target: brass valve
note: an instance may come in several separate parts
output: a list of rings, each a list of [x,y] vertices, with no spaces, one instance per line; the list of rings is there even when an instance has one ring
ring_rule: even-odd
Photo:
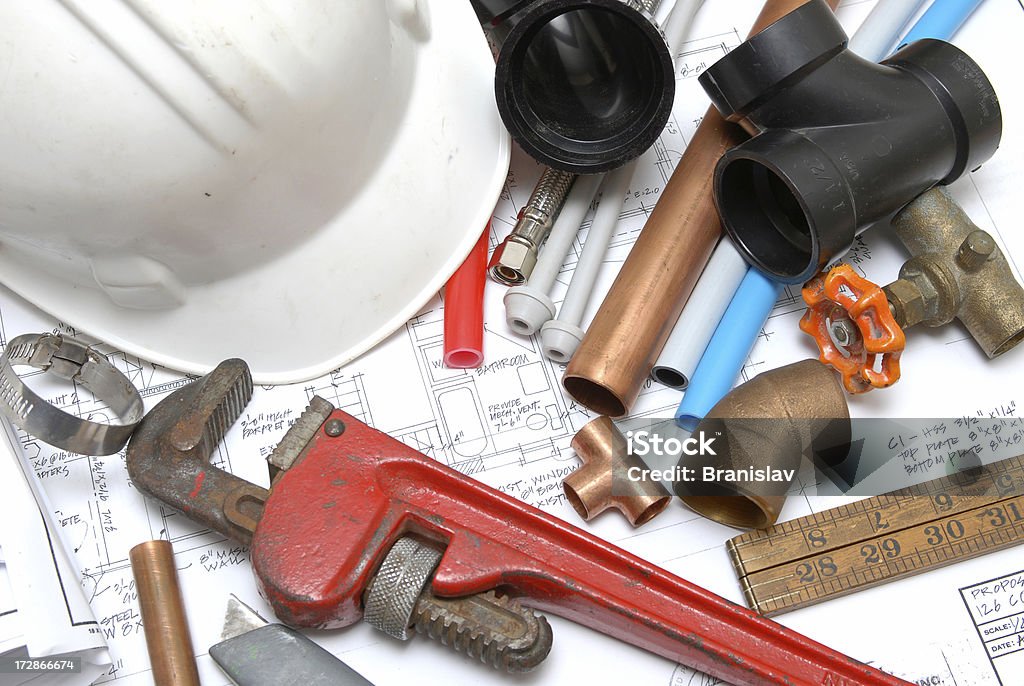
[[[840,265],[811,279],[802,291],[809,308],[799,326],[817,341],[823,363],[840,371],[848,392],[857,393],[894,384],[899,378],[899,357],[905,347],[904,329],[918,325],[935,328],[959,319],[989,358],[994,358],[1024,342],[1024,288],[1017,282],[1006,258],[991,235],[977,227],[944,188],[936,188],[922,194],[894,217],[892,228],[912,256],[900,269],[899,278],[881,289],[855,273],[849,265]]]

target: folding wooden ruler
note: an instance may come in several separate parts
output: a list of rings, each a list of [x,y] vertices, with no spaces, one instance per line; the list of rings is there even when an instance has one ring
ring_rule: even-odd
[[[962,473],[845,505],[733,538],[726,544],[748,605],[768,617],[1024,542],[1024,457],[1015,457],[995,463],[974,473]]]

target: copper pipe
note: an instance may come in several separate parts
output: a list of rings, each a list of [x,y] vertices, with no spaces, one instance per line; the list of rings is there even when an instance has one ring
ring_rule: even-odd
[[[140,607],[149,656],[156,686],[199,686],[199,678],[188,626],[177,577],[172,546],[169,541],[154,540],[138,544],[130,550],[129,556],[138,591]]]
[[[806,360],[765,372],[730,391],[697,426],[694,434],[717,436],[714,455],[683,458],[679,465],[695,468],[700,474],[706,466],[734,470],[753,468],[799,471],[805,456],[831,465],[847,456],[852,432],[846,395],[837,375],[817,360]],[[758,483],[744,481],[740,483],[723,482],[691,484],[676,482],[676,490],[685,504],[702,515],[724,524],[740,528],[765,528],[777,522],[792,482]]]
[[[634,480],[627,477],[631,466],[643,470],[646,466],[641,460],[628,452],[626,440],[608,417],[601,417],[588,423],[573,438],[571,445],[584,464],[563,481],[563,489],[571,505],[582,518],[588,521],[609,508],[619,509],[634,527],[644,524],[662,512],[671,500],[671,495],[661,482],[649,479]]]
[[[567,392],[581,404],[601,414],[618,417],[626,415],[634,403],[714,247],[722,232],[713,198],[713,173],[717,162],[726,150],[740,143],[746,137],[738,126],[727,123],[713,106],[704,117],[599,310],[565,372],[562,382]],[[751,37],[802,4],[806,0],[767,0],[750,33]],[[839,0],[828,0],[834,10]]]

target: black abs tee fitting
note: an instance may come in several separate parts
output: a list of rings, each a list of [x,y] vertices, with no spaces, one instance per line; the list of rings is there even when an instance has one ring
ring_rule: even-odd
[[[496,65],[495,92],[498,111],[514,139],[530,155],[549,167],[578,174],[600,173],[614,169],[639,156],[652,145],[665,126],[672,109],[675,87],[673,62],[664,37],[650,14],[661,0],[537,0],[506,19],[502,27],[512,26],[501,46]]]
[[[755,137],[724,154],[715,170],[715,198],[724,227],[750,263],[769,276],[784,283],[800,283],[849,250],[856,235],[873,224],[888,219],[922,192],[937,184],[948,184],[987,160],[999,145],[1002,121],[999,104],[991,83],[974,60],[949,43],[929,39],[912,43],[878,65],[849,52],[846,35],[825,2],[816,0],[801,6],[733,50],[698,79],[724,117],[740,124]]]

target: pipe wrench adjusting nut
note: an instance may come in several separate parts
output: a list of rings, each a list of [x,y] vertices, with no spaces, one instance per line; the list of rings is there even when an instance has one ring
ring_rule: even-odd
[[[441,558],[441,552],[414,539],[406,537],[398,540],[389,551],[367,590],[364,601],[364,620],[375,628],[395,638],[408,641],[415,632],[410,630],[416,605],[424,589],[428,584]]]

